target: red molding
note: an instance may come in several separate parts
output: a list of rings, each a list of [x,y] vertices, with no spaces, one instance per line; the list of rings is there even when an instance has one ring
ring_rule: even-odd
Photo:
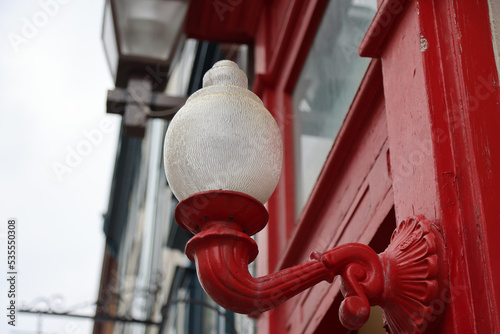
[[[294,133],[293,126],[294,118],[293,109],[291,105],[290,96],[282,91],[265,90],[264,99],[264,103],[275,119],[281,131],[284,149],[283,154],[283,167],[281,176],[276,189],[268,202],[268,206],[271,224],[268,227],[268,232],[273,241],[268,250],[268,267],[266,272],[270,272],[274,271],[277,262],[286,245],[295,225],[295,153],[293,149],[294,145]]]
[[[456,204],[452,210],[445,203],[444,208],[443,230],[446,234],[448,243],[453,250],[450,263],[463,262],[463,253],[467,254],[465,266],[453,266],[451,275],[456,290],[463,291],[465,286],[475,288],[470,296],[459,296],[455,306],[459,318],[463,312],[471,314],[470,318],[460,319],[459,322],[473,321],[473,326],[478,333],[500,332],[500,286],[497,281],[500,274],[500,245],[498,241],[500,237],[498,196],[500,185],[500,155],[493,153],[500,151],[500,133],[497,128],[500,123],[500,104],[498,76],[493,49],[488,5],[487,1],[467,2],[455,2],[437,3],[434,9],[438,22],[442,21],[443,29],[436,29],[438,50],[429,48],[430,53],[423,60],[430,87],[443,87],[447,113],[439,114],[438,95],[430,94],[433,117],[439,116],[446,119],[445,123],[448,128],[454,164],[453,176]],[[423,16],[420,21],[425,33],[432,36],[428,20],[431,16]],[[455,214],[459,207],[459,219],[450,219],[448,210]],[[436,66],[443,67],[443,75],[436,78]],[[435,161],[440,165],[447,165],[438,154]],[[465,326],[458,329],[464,331]]]
[[[274,22],[274,17],[268,17],[268,21],[260,23],[268,27],[279,24],[280,31],[276,41],[270,40],[263,41],[264,38],[269,39],[269,35],[261,36],[255,41],[259,45],[266,45],[266,64],[264,72],[257,73],[254,83],[253,90],[256,94],[260,96],[266,87],[273,89],[278,87],[286,93],[290,93],[293,89],[298,76],[307,56],[329,1],[321,0],[304,1],[296,0],[291,2],[286,16],[283,22]]]
[[[409,2],[398,25],[386,42],[381,54],[385,91],[395,93],[385,95],[393,177],[394,198],[397,218],[403,217],[408,210],[416,210],[436,222],[445,235],[450,272],[450,291],[451,295],[441,330],[442,334],[469,333],[496,333],[500,331],[500,287],[497,279],[500,274],[500,242],[498,191],[500,184],[500,157],[490,153],[499,150],[500,134],[497,126],[500,122],[498,81],[490,28],[488,1],[429,1]]]
[[[214,0],[210,1],[198,0],[191,0],[186,17],[185,26],[185,32],[188,37],[201,40],[205,40],[223,43],[252,43],[254,39],[259,18],[265,7],[265,0]]]
[[[301,253],[304,242],[312,232],[311,224],[318,220],[320,212],[317,208],[323,207],[326,200],[333,187],[339,171],[344,165],[345,157],[350,153],[350,149],[356,137],[359,137],[359,130],[363,124],[364,120],[373,109],[373,105],[378,98],[383,94],[382,89],[382,80],[381,65],[379,60],[375,59],[370,64],[358,91],[330,153],[326,161],[322,171],[306,205],[303,210],[296,227],[276,268],[278,269],[290,266],[295,263],[299,250]],[[286,196],[285,193],[280,196]]]
[[[408,0],[385,0],[380,5],[358,49],[359,56],[376,58],[380,57],[381,51],[383,45],[401,14],[404,10],[404,8]]]

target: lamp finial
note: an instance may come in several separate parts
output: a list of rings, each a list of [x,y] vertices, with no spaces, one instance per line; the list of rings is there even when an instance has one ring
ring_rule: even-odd
[[[203,89],[210,86],[221,85],[226,85],[237,86],[248,90],[248,80],[246,74],[239,68],[237,64],[229,60],[221,60],[213,65],[213,66],[210,70],[206,72],[203,78]]]

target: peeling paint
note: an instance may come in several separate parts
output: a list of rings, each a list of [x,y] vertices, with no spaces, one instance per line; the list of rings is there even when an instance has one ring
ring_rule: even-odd
[[[424,36],[422,34],[420,37],[420,51],[423,52],[427,50],[428,48],[428,43]]]

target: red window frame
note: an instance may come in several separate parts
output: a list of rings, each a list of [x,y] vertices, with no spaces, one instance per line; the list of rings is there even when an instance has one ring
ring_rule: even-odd
[[[381,64],[379,60],[372,61],[308,201],[299,218],[295,218],[294,119],[291,97],[327,5],[327,1],[297,2],[289,4],[285,21],[274,42],[271,34],[261,31],[257,33],[256,47],[257,51],[256,64],[257,73],[254,91],[262,97],[265,105],[275,117],[281,129],[284,143],[284,167],[278,187],[268,203],[270,219],[267,229],[259,234],[258,239],[262,256],[258,261],[259,274],[276,271],[307,260],[311,250],[321,251],[348,242],[360,242],[386,245],[395,225],[393,219],[389,219],[386,225],[382,226],[388,216],[392,213],[393,201],[388,160],[387,135],[383,97]],[[339,294],[338,281],[335,285],[321,284],[287,302],[270,313],[270,317],[263,316],[259,322],[259,331],[274,333],[314,331],[319,325],[344,331],[338,320],[338,316],[325,318]],[[384,232],[377,234],[380,228]],[[325,323],[321,321],[332,318]]]
[[[379,11],[360,51],[367,55],[380,58],[387,121],[389,160],[396,218],[397,222],[412,214],[419,213],[434,221],[444,234],[450,266],[450,297],[440,333],[488,333],[500,330],[500,288],[494,277],[500,277],[500,230],[495,222],[500,216],[500,208],[497,204],[500,174],[492,171],[500,170],[500,155],[491,154],[491,150],[500,150],[500,132],[495,128],[500,124],[498,75],[494,58],[487,1],[475,2],[455,1],[422,2],[387,0],[380,3]],[[342,137],[349,138],[348,131],[341,131],[324,169],[296,228],[294,214],[293,127],[289,126],[292,111],[290,97],[327,2],[280,1],[273,8],[286,8],[284,22],[275,22],[272,10],[268,10],[258,26],[256,38],[256,62],[257,78],[254,90],[262,97],[282,128],[285,147],[285,168],[278,189],[269,202],[270,222],[267,232],[260,236],[259,245],[270,241],[262,253],[265,263],[259,265],[262,273],[276,270],[294,263],[306,255],[295,250],[295,246],[309,248],[316,242],[314,233],[305,238],[301,232],[327,223],[318,211],[328,206],[321,185],[335,175],[332,161],[341,149]],[[279,307],[259,321],[259,329],[264,333],[300,332],[289,317],[305,320],[288,305],[299,302],[295,299]],[[328,316],[336,317],[338,300],[332,294],[316,295],[317,299],[330,300],[330,310],[326,306],[315,309],[301,302],[300,312],[314,310],[306,327],[301,327],[304,333],[319,331]],[[410,156],[415,160],[409,173],[402,171]],[[472,103],[482,113],[470,112]],[[421,145],[424,140],[430,138],[432,142]],[[353,233],[354,240],[360,233]]]

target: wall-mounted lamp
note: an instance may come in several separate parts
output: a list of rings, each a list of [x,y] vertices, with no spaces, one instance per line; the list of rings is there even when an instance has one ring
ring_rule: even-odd
[[[203,78],[203,88],[192,95],[170,123],[165,140],[165,163],[167,178],[174,194],[180,200],[175,213],[176,220],[184,229],[196,235],[186,245],[186,254],[196,265],[199,279],[204,289],[216,302],[230,311],[247,314],[269,310],[304,290],[322,281],[332,282],[336,275],[341,275],[341,289],[345,298],[340,308],[340,321],[349,329],[359,329],[368,319],[371,305],[379,305],[383,310],[385,320],[391,333],[430,333],[438,324],[443,310],[434,308],[435,301],[446,297],[446,270],[442,237],[432,224],[422,216],[412,216],[399,224],[386,251],[378,255],[366,245],[354,243],[343,245],[321,253],[312,253],[310,261],[263,277],[255,278],[250,275],[248,266],[257,256],[258,248],[251,236],[264,228],[268,220],[268,214],[263,204],[269,199],[277,184],[281,172],[282,146],[279,128],[258,97],[247,89],[247,78],[234,62],[220,60]]]
[[[162,97],[161,92],[165,91],[172,65],[178,56],[182,42],[183,26],[189,3],[187,0],[107,0],[104,13],[102,37],[108,64],[115,83],[116,89],[108,92],[107,113],[124,114],[124,124],[126,135],[143,136],[145,128],[146,119],[152,117],[170,119],[179,107],[184,103],[185,99]]]

